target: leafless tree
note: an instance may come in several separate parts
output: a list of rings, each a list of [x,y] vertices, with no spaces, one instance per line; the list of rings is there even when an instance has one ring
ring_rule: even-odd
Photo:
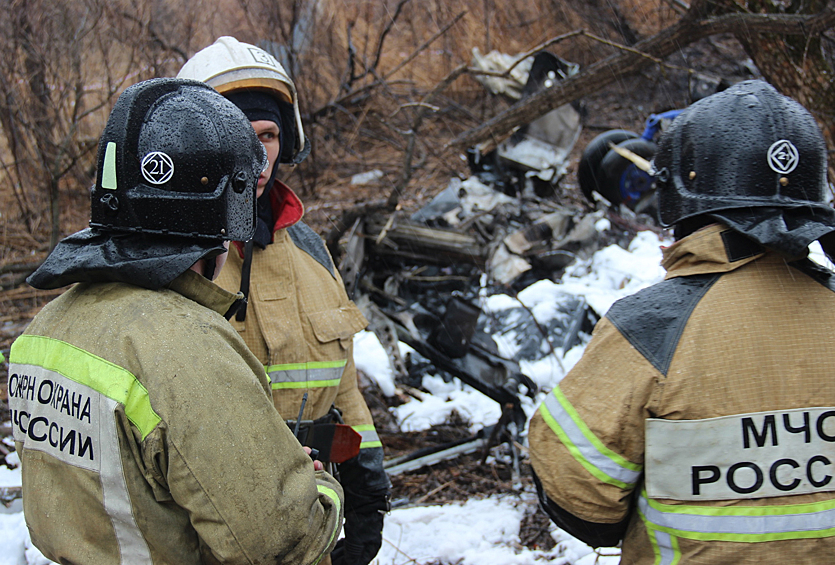
[[[2,150],[0,186],[12,192],[21,218],[34,238],[40,227],[48,226],[48,249],[53,249],[61,235],[61,192],[85,191],[93,181],[97,139],[110,108],[121,90],[138,80],[167,74],[184,62],[183,34],[167,34],[162,27],[172,19],[163,12],[163,3],[136,2],[131,0],[10,0],[0,15],[0,146]]]

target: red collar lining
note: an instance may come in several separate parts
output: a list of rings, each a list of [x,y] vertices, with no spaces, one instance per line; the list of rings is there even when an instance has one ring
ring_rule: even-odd
[[[273,234],[277,231],[291,226],[300,221],[304,213],[304,208],[303,204],[296,194],[285,184],[275,179],[272,190],[270,192],[270,198],[273,214],[276,219],[273,229]],[[239,254],[243,259],[244,253],[244,244],[236,241],[232,243],[237,249]]]

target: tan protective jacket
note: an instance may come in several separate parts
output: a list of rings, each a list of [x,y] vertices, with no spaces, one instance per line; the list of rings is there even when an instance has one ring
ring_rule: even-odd
[[[667,280],[616,303],[598,325],[582,359],[542,404],[530,423],[529,438],[533,468],[541,486],[541,500],[556,522],[573,523],[578,536],[623,524],[621,534],[603,545],[610,545],[623,535],[622,564],[705,564],[824,563],[835,555],[835,363],[835,297],[832,273],[804,259],[795,263],[719,225],[711,225],[663,250]]]
[[[271,194],[281,193],[283,200],[281,215],[277,221],[273,243],[264,249],[255,247],[252,261],[249,300],[245,321],[239,322],[233,317],[231,321],[251,350],[264,365],[270,378],[275,406],[286,419],[297,419],[304,391],[308,392],[303,419],[314,420],[326,415],[332,404],[342,411],[344,421],[362,435],[362,449],[381,447],[370,413],[358,388],[353,355],[353,335],[366,327],[367,321],[356,306],[348,298],[341,278],[319,236],[300,221],[303,211],[302,203],[286,185],[276,181]],[[237,293],[240,286],[243,257],[239,246],[237,254],[233,248],[217,282],[223,288]]]
[[[10,355],[9,399],[16,445],[22,462],[24,511],[33,542],[51,561],[89,565],[121,564],[314,564],[333,547],[342,521],[341,486],[328,474],[313,471],[312,463],[272,405],[261,365],[223,317],[236,297],[189,270],[163,290],[153,291],[120,283],[78,284],[46,306],[12,347]]]

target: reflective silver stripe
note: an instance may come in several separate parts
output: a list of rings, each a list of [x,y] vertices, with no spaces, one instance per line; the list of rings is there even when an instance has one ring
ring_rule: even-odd
[[[657,546],[659,553],[658,565],[671,565],[676,562],[677,552],[673,546],[673,538],[668,533],[660,531],[652,531],[650,535],[654,535],[657,542]]]
[[[550,415],[573,446],[586,461],[600,472],[613,479],[620,482],[625,486],[633,486],[640,478],[643,470],[635,470],[623,467],[602,452],[583,432],[577,423],[565,409],[556,396],[558,389],[547,395],[543,403]],[[572,446],[567,445],[570,451]],[[599,477],[605,481],[603,477]]]
[[[123,472],[115,419],[115,410],[119,403],[102,395],[99,405],[99,421],[101,426],[100,443],[102,453],[100,454],[101,466],[100,474],[103,496],[103,505],[111,520],[119,546],[121,562],[126,565],[152,563],[149,548],[135,521],[125,478]]]
[[[676,510],[667,512],[654,507],[644,494],[638,498],[639,510],[653,526],[666,528],[674,532],[676,536],[694,539],[718,539],[710,536],[718,536],[729,541],[769,541],[779,539],[793,539],[811,537],[828,537],[835,535],[835,531],[824,532],[835,529],[835,509],[831,501],[806,505],[788,506],[783,510],[776,506],[764,507],[751,506],[741,507],[725,507],[693,506],[671,507]],[[820,536],[802,535],[812,532],[820,532]]]
[[[360,434],[361,438],[361,448],[374,447],[379,447],[383,445],[376,431],[373,427],[370,429],[361,429],[365,426],[355,426],[354,430]]]
[[[362,443],[365,443],[375,441],[380,441],[380,439],[376,431],[377,430],[368,430],[366,431],[361,431],[359,432],[362,438]]]
[[[344,361],[340,366],[328,367],[311,367],[286,369],[279,366],[273,366],[268,368],[268,372],[271,382],[275,388],[280,388],[284,387],[291,388],[295,385],[304,385],[310,387],[320,387],[337,386],[344,371]]]

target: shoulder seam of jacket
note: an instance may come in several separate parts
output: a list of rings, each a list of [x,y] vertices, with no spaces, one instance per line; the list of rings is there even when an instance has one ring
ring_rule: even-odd
[[[702,298],[722,275],[718,274],[711,274],[673,278],[654,285],[616,302],[607,312],[606,317],[630,343],[636,349],[665,377],[682,334],[692,313]]]
[[[333,263],[320,237],[308,226],[302,222],[298,222],[286,229],[296,247],[303,251],[309,255],[328,270],[332,277],[336,278]]]

